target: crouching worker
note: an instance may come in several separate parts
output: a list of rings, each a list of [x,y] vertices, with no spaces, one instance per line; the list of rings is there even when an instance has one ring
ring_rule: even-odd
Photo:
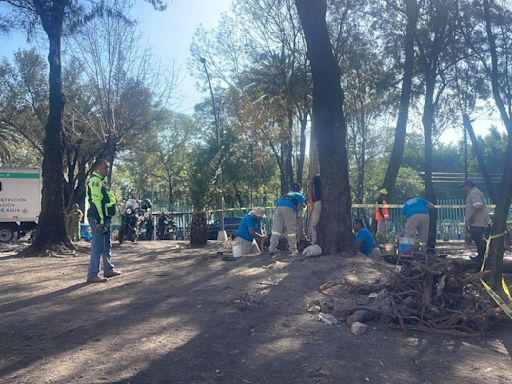
[[[379,249],[375,247],[375,241],[370,231],[364,227],[364,225],[361,219],[353,219],[353,229],[356,236],[354,246],[354,253],[356,254],[360,252],[367,256],[372,257],[376,257],[380,255]]]
[[[236,233],[235,242],[240,246],[242,251],[241,255],[246,255],[263,252],[264,247],[265,236],[261,230],[261,220],[266,218],[265,211],[263,208],[256,208],[244,216]],[[253,253],[253,245],[255,239],[257,244],[254,244],[257,249]]]

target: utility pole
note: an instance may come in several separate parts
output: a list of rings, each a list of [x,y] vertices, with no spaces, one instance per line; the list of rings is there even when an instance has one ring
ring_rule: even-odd
[[[224,203],[222,187],[223,179],[223,172],[222,155],[221,158],[220,167],[218,177],[218,189],[220,197],[220,226],[217,240],[223,241],[227,241],[227,235],[225,231],[224,220]],[[217,109],[214,96],[209,74],[206,63],[206,59],[201,56],[200,61],[203,65],[206,74],[210,92],[211,98],[217,137],[217,141],[219,152],[222,150],[221,145],[220,127],[219,116],[219,112]]]

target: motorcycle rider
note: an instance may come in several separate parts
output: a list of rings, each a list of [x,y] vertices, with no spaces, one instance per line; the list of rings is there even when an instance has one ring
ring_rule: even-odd
[[[122,243],[125,238],[129,238],[132,242],[136,239],[136,235],[132,233],[137,223],[137,219],[135,214],[140,207],[140,200],[137,199],[137,193],[135,190],[131,190],[129,196],[124,205],[124,210],[121,225],[119,232],[119,242]]]
[[[125,212],[127,208],[132,208],[134,211],[140,208],[140,201],[141,200],[137,199],[137,193],[135,190],[131,190],[130,193],[129,197],[125,203],[124,208]]]

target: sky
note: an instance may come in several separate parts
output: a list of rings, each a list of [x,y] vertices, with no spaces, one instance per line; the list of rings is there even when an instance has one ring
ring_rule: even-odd
[[[134,16],[139,20],[139,29],[152,47],[155,57],[159,59],[165,64],[173,61],[181,73],[182,79],[177,90],[177,95],[181,101],[173,108],[179,112],[191,113],[195,104],[208,95],[197,90],[195,84],[198,80],[191,76],[187,67],[187,62],[190,56],[190,47],[195,30],[201,25],[207,28],[215,27],[222,13],[228,11],[233,0],[169,0],[167,10],[163,12],[155,12],[147,2],[137,0],[133,12]],[[0,35],[0,55],[10,58],[17,49],[30,47],[23,35],[18,33],[12,33],[8,35]],[[484,135],[492,123],[504,131],[503,125],[496,112],[489,115],[482,115],[473,123],[477,135]],[[443,142],[458,142],[462,135],[461,127],[445,132],[441,138]],[[0,12],[4,11],[6,6],[0,3]]]

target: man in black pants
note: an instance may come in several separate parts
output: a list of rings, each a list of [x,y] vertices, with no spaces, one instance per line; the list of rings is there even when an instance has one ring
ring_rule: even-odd
[[[476,188],[471,180],[465,180],[463,187],[466,194],[465,221],[466,228],[469,229],[471,240],[476,243],[478,255],[470,258],[473,260],[479,262],[483,261],[486,245],[484,237],[484,232],[488,225],[488,218],[484,194],[477,188]]]

